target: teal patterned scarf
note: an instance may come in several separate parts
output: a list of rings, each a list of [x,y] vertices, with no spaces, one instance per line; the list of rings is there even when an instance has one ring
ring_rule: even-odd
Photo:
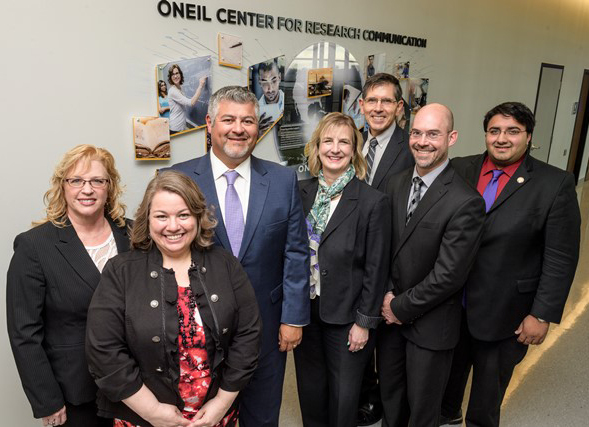
[[[319,186],[314,203],[306,219],[311,259],[311,273],[310,277],[311,293],[311,300],[316,297],[315,286],[319,281],[318,249],[322,234],[325,230],[329,216],[331,200],[341,195],[345,186],[355,177],[355,168],[351,163],[347,170],[329,187],[324,179],[323,170],[320,171],[318,178]]]

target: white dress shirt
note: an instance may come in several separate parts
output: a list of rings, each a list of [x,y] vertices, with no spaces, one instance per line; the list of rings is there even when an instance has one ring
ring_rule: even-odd
[[[379,164],[382,158],[383,154],[387,147],[390,139],[395,131],[396,125],[394,122],[392,125],[381,134],[376,137],[378,143],[375,149],[375,155],[371,171],[371,175],[367,181],[370,186]],[[362,151],[363,156],[366,158],[370,147],[370,142],[373,137],[368,130],[367,139],[363,146]]]
[[[223,220],[225,217],[225,196],[227,188],[227,179],[223,174],[230,170],[235,170],[239,175],[235,181],[234,187],[239,197],[243,212],[244,226],[247,221],[247,213],[249,202],[249,197],[251,181],[251,160],[250,156],[234,169],[229,168],[219,159],[215,155],[212,149],[210,151],[211,166],[216,190],[219,203],[219,207]]]

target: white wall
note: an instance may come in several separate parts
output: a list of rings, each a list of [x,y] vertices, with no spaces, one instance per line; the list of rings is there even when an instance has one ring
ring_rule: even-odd
[[[132,216],[148,179],[161,163],[138,163],[133,158],[131,116],[155,114],[154,68],[156,64],[210,53],[202,47],[193,52],[177,43],[186,27],[202,43],[216,52],[216,35],[218,31],[243,36],[246,66],[285,53],[287,62],[306,46],[325,39],[347,46],[359,61],[367,54],[385,52],[390,66],[396,60],[410,59],[412,77],[430,77],[430,101],[444,102],[453,109],[460,136],[452,155],[472,154],[483,150],[482,117],[487,110],[505,100],[518,100],[534,107],[541,61],[565,66],[550,163],[564,168],[568,157],[561,154],[570,145],[574,120],[570,107],[578,98],[584,68],[589,68],[589,2],[585,0],[525,0],[515,1],[417,0],[409,2],[375,0],[368,2],[299,0],[295,2],[222,0],[199,2],[209,8],[209,14],[221,7],[338,24],[428,38],[427,49],[234,26],[163,18],[156,11],[157,1],[28,0],[3,3],[0,26],[3,95],[0,108],[3,169],[0,173],[3,205],[0,247],[0,271],[5,272],[11,256],[13,237],[43,215],[42,197],[55,164],[66,150],[79,143],[90,143],[108,148],[115,156],[127,189],[125,200]],[[0,411],[3,425],[34,426],[40,423],[33,420],[16,373],[5,332],[4,278],[0,283],[0,363],[4,367],[0,390]],[[200,131],[172,140],[173,163],[204,154],[204,133]],[[246,67],[240,71],[214,66],[213,84],[215,89],[230,83],[246,84]],[[267,137],[256,150],[261,157],[275,158],[274,142]],[[587,155],[582,170],[586,170]]]

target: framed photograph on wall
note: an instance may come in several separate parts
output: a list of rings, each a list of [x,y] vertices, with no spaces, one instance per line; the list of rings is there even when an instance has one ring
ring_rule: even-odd
[[[243,47],[243,43],[240,37],[222,33],[218,33],[218,49],[219,65],[221,65],[241,69],[242,67]]]
[[[284,77],[285,67],[285,56],[280,56],[269,60],[250,66],[248,72],[248,90],[256,94],[259,101],[260,113],[259,131],[258,140],[271,130],[272,128],[282,116],[284,111],[284,92],[282,86],[282,81]]]
[[[385,72],[386,60],[386,54],[382,53],[380,54],[371,54],[366,56],[364,66],[364,78],[365,80],[369,78],[378,73]]]
[[[307,93],[308,98],[314,98],[332,95],[333,79],[333,68],[320,68],[318,69],[312,69],[308,71],[307,86]]]
[[[410,65],[410,61],[401,61],[403,62],[398,62],[394,64],[393,69],[393,75],[397,78],[399,79],[404,78],[409,78]]]
[[[352,85],[346,84],[343,86],[342,103],[342,110],[341,112],[353,118],[357,128],[360,130],[364,127],[365,123],[364,115],[362,114],[359,101],[362,97],[362,91]]]
[[[133,133],[135,156],[135,160],[169,160],[171,156],[170,149],[170,142],[169,119],[160,117],[133,117]]]
[[[200,128],[206,125],[205,119],[207,112],[209,99],[212,93],[211,70],[211,57],[207,56],[156,65],[156,84],[158,111],[160,117],[169,119],[170,132],[171,136],[186,133]]]

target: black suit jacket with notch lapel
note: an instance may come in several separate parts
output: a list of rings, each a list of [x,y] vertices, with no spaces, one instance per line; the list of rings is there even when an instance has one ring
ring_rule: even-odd
[[[100,273],[71,225],[60,228],[48,222],[16,236],[14,243],[14,252],[7,275],[7,316],[8,332],[12,349],[23,387],[36,418],[51,415],[60,409],[66,401],[75,404],[90,402],[96,398],[96,386],[88,371],[85,354],[85,341],[87,310],[100,278]],[[109,220],[119,253],[129,250],[128,226],[119,227]]]
[[[525,159],[508,182],[486,215],[485,230],[479,252],[467,282],[466,293],[466,307],[469,330],[475,338],[485,341],[496,341],[512,337],[522,320],[529,314],[556,323],[560,321],[578,261],[580,238],[580,215],[573,175],[527,155]],[[469,184],[476,187],[486,154],[452,159],[455,169]]]
[[[372,181],[371,186],[382,192],[385,192],[387,184],[391,176],[401,172],[408,168],[413,167],[415,163],[409,147],[409,140],[407,132],[397,125],[388,143],[376,170]],[[365,143],[371,138],[367,132],[363,134]]]
[[[388,184],[387,193],[394,207],[392,220],[393,236],[393,251],[391,265],[391,280],[395,297],[391,303],[391,308],[396,317],[403,323],[401,330],[406,339],[422,347],[432,350],[447,350],[453,348],[458,341],[460,325],[462,289],[477,251],[483,230],[485,206],[482,197],[454,172],[452,166],[448,165],[433,182],[418,205],[409,223],[405,225],[413,168],[393,177]]]
[[[387,196],[354,177],[346,186],[321,238],[318,252],[321,283],[320,312],[321,319],[328,323],[342,325],[356,322],[360,327],[375,328],[380,320],[380,313],[390,259],[390,221],[391,209]],[[314,202],[318,189],[318,178],[313,178],[300,182],[300,190],[305,216],[307,216]]]

